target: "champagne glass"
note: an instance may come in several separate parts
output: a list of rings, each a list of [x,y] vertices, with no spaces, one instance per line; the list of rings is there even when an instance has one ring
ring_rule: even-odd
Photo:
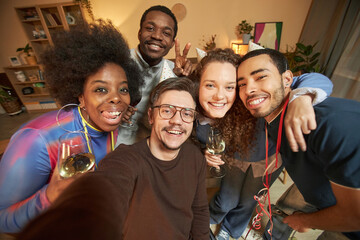
[[[76,175],[82,173],[84,173],[92,169],[95,165],[95,156],[93,155],[93,151],[91,142],[90,137],[87,133],[80,131],[75,131],[73,132],[68,132],[60,136],[59,140],[58,163],[58,167],[60,176],[64,178],[68,178]]]
[[[133,128],[133,129],[137,128],[137,125],[135,124],[139,114],[137,110],[129,119],[127,122],[122,122],[121,125],[123,127],[129,128]],[[139,104],[142,98],[142,90],[141,88],[138,90],[140,94],[138,98],[132,101],[128,107],[128,108],[133,109]]]
[[[220,155],[224,152],[225,148],[225,142],[221,133],[219,129],[210,128],[206,144],[207,150],[212,154],[216,155]],[[212,177],[221,178],[225,176],[226,172],[224,165],[220,165],[219,168],[211,167],[210,170],[210,174]]]

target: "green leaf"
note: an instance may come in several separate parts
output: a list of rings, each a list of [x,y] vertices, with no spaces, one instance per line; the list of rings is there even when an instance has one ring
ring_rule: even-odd
[[[314,60],[316,61],[311,62],[309,66],[312,67],[313,67],[317,64],[318,60]]]
[[[320,52],[318,52],[314,54],[310,59],[310,61],[314,61],[320,54]]]
[[[298,48],[303,51],[306,49],[305,45],[301,43],[296,43],[297,48]]]
[[[306,46],[306,48],[304,52],[305,57],[306,56],[310,56],[313,50],[313,49],[311,45],[307,45],[309,46]]]
[[[306,60],[302,57],[300,56],[296,56],[295,55],[294,60],[299,63],[299,62],[303,62]]]

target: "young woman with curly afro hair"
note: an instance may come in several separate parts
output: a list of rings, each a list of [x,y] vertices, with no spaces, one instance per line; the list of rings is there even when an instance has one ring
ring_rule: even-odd
[[[97,163],[108,153],[113,150],[122,116],[131,101],[136,101],[140,96],[138,89],[142,86],[143,81],[136,64],[131,58],[127,43],[119,31],[108,21],[99,20],[91,24],[79,24],[70,30],[59,33],[53,38],[53,45],[44,51],[41,57],[41,63],[44,67],[46,81],[54,98],[62,105],[67,107],[60,110],[46,113],[22,126],[12,137],[7,149],[2,158],[0,165],[0,232],[15,233],[21,230],[30,220],[49,207],[66,186],[78,176],[64,179],[60,177],[57,168],[59,137],[68,131],[86,131],[90,137],[86,141],[91,141],[96,162]]]
[[[264,120],[254,118],[245,107],[238,96],[237,75],[237,68],[240,61],[240,56],[236,54],[230,49],[216,49],[209,52],[198,64],[190,78],[195,82],[198,89],[197,106],[200,116],[196,122],[196,138],[204,147],[210,127],[219,129],[222,133],[226,144],[226,152],[222,155],[212,155],[205,149],[205,157],[209,166],[218,167],[226,162],[226,175],[222,178],[220,189],[214,196],[210,202],[210,224],[220,224],[220,230],[217,235],[217,239],[227,239],[231,236],[236,239],[241,236],[249,222],[256,203],[253,196],[263,192],[264,187],[263,178],[267,164],[266,159]],[[278,167],[272,167],[267,173],[272,175],[268,183],[269,188],[282,171],[282,164],[278,163]],[[275,163],[275,144],[269,142],[269,163]],[[312,75],[298,78],[298,88],[314,80]]]

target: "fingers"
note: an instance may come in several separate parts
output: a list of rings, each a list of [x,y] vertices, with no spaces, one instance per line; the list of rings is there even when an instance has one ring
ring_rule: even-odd
[[[306,151],[306,142],[303,134],[308,134],[316,128],[316,122],[314,109],[313,109],[311,100],[311,96],[305,95],[299,97],[290,103],[286,115],[284,122],[285,124],[285,129],[289,144],[292,151],[297,152],[299,151],[299,147],[302,151]]]
[[[311,118],[308,120],[308,124],[309,134],[311,130],[315,130],[317,126],[317,124],[315,118]]]
[[[187,59],[185,65],[183,69],[182,75],[187,76],[189,76],[191,74],[192,70],[192,66],[193,66],[190,60]]]
[[[221,155],[214,155],[210,153],[207,151],[205,151],[205,157],[208,165],[214,167],[219,168],[219,166],[224,164],[225,162],[221,160]]]
[[[179,55],[180,57],[180,43],[178,39],[175,39],[175,53],[176,59]]]
[[[72,177],[68,178],[62,178],[59,173],[58,168],[58,163],[53,172],[53,174],[49,183],[46,190],[46,195],[48,199],[51,203],[55,201],[58,197],[73,181],[79,177],[80,177],[81,174],[78,174],[79,176],[76,175]]]
[[[186,58],[191,47],[191,43],[187,43],[183,51],[183,57]]]
[[[306,143],[300,126],[296,126],[294,127],[287,125],[289,126],[285,126],[286,135],[288,140],[289,144],[290,147],[293,152],[298,152],[299,150],[299,146],[302,151],[306,151]]]
[[[183,71],[185,71],[180,67],[175,67],[173,70],[174,74],[179,77],[183,75]]]

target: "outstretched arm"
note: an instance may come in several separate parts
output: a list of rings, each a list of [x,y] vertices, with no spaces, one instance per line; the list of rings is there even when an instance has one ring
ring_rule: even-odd
[[[330,79],[323,75],[318,73],[310,73],[308,74],[304,74],[298,77],[294,77],[292,88],[295,89],[291,92],[289,105],[285,119],[285,129],[287,138],[292,151],[298,152],[299,148],[303,151],[306,151],[306,143],[303,134],[309,134],[312,129],[313,131],[316,127],[315,114],[312,106],[323,101],[328,96],[331,94],[333,85]]]
[[[337,100],[329,99],[329,101],[322,109],[335,105],[335,107],[324,110],[317,116],[318,125],[318,129],[309,135],[307,141],[311,152],[316,154],[316,159],[322,167],[321,171],[326,175],[336,201],[335,205],[325,208],[313,213],[305,214],[297,213],[283,220],[296,230],[301,231],[311,228],[345,232],[352,231],[360,231],[360,170],[359,172],[360,165],[359,161],[360,157],[360,131],[358,127],[358,120],[360,115],[359,108],[359,104],[345,100]]]
[[[19,236],[18,239],[25,240],[67,239],[71,240],[82,239],[96,240],[101,239],[109,240],[122,238],[122,228],[126,215],[128,205],[124,204],[122,197],[114,183],[101,173],[95,172],[82,176],[65,190],[64,192],[45,213],[41,215],[29,224]]]
[[[0,163],[0,232],[11,233],[15,233],[21,230],[27,223],[50,205],[46,195],[47,183],[51,170],[50,161],[45,144],[36,130],[27,130],[19,130],[12,138],[4,155]]]
[[[360,231],[360,204],[358,204],[360,201],[360,189],[351,188],[339,185],[331,182],[331,186],[337,202],[335,205],[313,213],[300,213],[298,212],[294,214],[284,218],[283,222],[286,223],[295,230],[299,232],[304,232],[311,228],[316,229],[320,229],[324,230],[345,232],[356,231]]]

